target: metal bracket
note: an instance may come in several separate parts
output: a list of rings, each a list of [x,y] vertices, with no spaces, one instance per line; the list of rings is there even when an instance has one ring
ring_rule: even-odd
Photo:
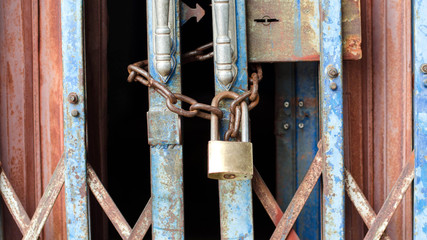
[[[222,87],[229,90],[235,80],[237,73],[236,61],[237,59],[235,51],[237,45],[236,38],[236,32],[235,5],[234,1],[224,0],[213,0],[213,20],[214,50],[215,68],[216,78]]]

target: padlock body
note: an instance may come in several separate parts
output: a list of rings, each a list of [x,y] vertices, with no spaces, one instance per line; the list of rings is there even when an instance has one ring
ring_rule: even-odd
[[[220,180],[243,180],[252,179],[253,173],[253,156],[252,143],[248,142],[241,142],[219,141],[213,140],[208,142],[208,178]]]

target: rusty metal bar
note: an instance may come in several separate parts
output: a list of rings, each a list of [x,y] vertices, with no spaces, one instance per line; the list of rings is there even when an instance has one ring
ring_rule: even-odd
[[[77,239],[81,240],[90,238],[90,233],[89,214],[86,169],[87,152],[86,149],[86,123],[85,104],[86,100],[85,89],[85,69],[84,46],[84,15],[84,0],[62,0],[61,5],[62,54],[63,60],[63,90],[64,142],[65,162],[65,193],[66,213],[67,235],[68,239],[72,240]]]
[[[342,63],[342,17],[341,0],[320,0],[320,28],[321,32],[320,43],[320,64],[319,68],[320,76],[320,101],[321,137],[323,144],[323,158],[324,162],[323,173],[323,188],[322,239],[344,239],[345,217],[344,162],[343,98]]]
[[[149,110],[147,114],[148,122],[148,141],[150,145],[151,165],[152,218],[152,227],[153,239],[184,239],[184,211],[183,188],[183,167],[180,117],[167,109],[164,99],[155,90],[149,89]],[[157,81],[162,83],[174,93],[181,93],[181,65],[179,32],[180,28],[180,0],[148,0],[147,5],[149,70],[150,75]],[[175,105],[180,106],[180,101]]]
[[[126,220],[119,210],[109,194],[103,185],[93,169],[89,163],[87,167],[88,171],[88,184],[91,190],[106,214],[122,238],[123,239],[131,240],[142,239],[145,235],[151,225],[151,214],[152,202],[150,198],[133,229],[131,228]]]
[[[101,182],[93,169],[89,163],[87,166],[87,179],[89,187],[103,209],[105,213],[122,238],[127,240],[130,235],[132,230],[128,223],[119,210],[107,191]]]
[[[152,223],[152,198],[150,198],[145,207],[143,211],[137,221],[128,239],[129,240],[139,240],[143,238],[147,232]]]
[[[62,156],[44,192],[42,197],[39,202],[38,206],[24,235],[23,240],[34,240],[38,238],[52,209],[56,201],[63,186],[65,179],[65,172],[64,159]]]
[[[395,211],[399,205],[406,192],[406,191],[411,184],[414,177],[414,161],[411,159],[406,165],[396,182],[378,214],[374,222],[366,235],[364,239],[367,240],[377,240],[381,237],[393,215]]]
[[[1,168],[0,179],[0,192],[3,198],[6,205],[15,221],[19,228],[22,234],[25,234],[31,221],[26,212],[18,197],[15,192],[3,170]]]
[[[273,222],[275,226],[277,226],[283,214],[282,210],[267,186],[256,168],[254,166],[254,173],[252,181],[252,185],[253,189],[261,203]],[[291,229],[289,236],[287,236],[286,240],[299,240],[299,238],[295,231],[296,230]]]
[[[413,0],[412,5],[413,9],[412,13],[413,21],[413,65],[414,80],[413,97],[414,140],[415,162],[415,172],[413,200],[414,206],[414,221],[413,236],[415,240],[427,239],[427,199],[426,195],[427,189],[427,149],[426,145],[427,141],[427,45],[426,47],[427,37],[426,25],[427,19],[427,0]]]
[[[319,178],[322,173],[322,167],[323,161],[322,157],[323,153],[322,149],[323,147],[321,142],[319,142],[319,149],[307,173],[296,192],[291,202],[287,208],[273,234],[270,239],[274,240],[278,240],[282,239],[288,235],[292,228],[298,216],[303,208],[305,203],[310,195],[317,182]]]
[[[362,218],[368,229],[371,228],[377,216],[374,210],[369,203],[362,191],[349,171],[345,168],[345,175],[346,191],[348,196],[352,202]],[[382,237],[383,240],[392,240],[385,232]]]

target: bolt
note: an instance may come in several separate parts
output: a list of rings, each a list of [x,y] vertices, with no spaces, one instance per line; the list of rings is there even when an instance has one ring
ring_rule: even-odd
[[[298,105],[299,107],[303,107],[304,106],[304,102],[303,101],[299,101]]]
[[[285,123],[283,127],[284,127],[285,130],[288,130],[290,127],[291,126],[287,123]]]
[[[423,64],[422,64],[420,68],[421,72],[426,73],[427,73],[427,64],[425,63]]]
[[[284,103],[284,107],[287,108],[291,105],[290,104],[289,101],[285,101]]]
[[[304,124],[303,123],[299,123],[298,126],[301,130],[302,129],[304,128]]]
[[[75,93],[73,92],[68,95],[68,99],[69,103],[74,104],[76,104],[78,101],[78,95]]]
[[[233,179],[237,176],[234,174],[224,174],[224,178],[227,179]]]
[[[334,82],[333,81],[330,85],[330,89],[334,91],[337,89],[337,84]]]
[[[75,109],[71,111],[71,116],[76,117],[80,116],[79,115],[79,114],[78,110]]]
[[[329,67],[328,68],[327,73],[330,78],[335,78],[339,76],[339,73],[337,69],[331,66]]]

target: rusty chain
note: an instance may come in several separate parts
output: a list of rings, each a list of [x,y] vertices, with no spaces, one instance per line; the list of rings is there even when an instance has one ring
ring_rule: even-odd
[[[221,119],[223,116],[223,112],[217,107],[197,102],[195,99],[179,93],[172,93],[168,88],[158,81],[154,80],[148,72],[148,60],[143,60],[129,65],[128,68],[129,75],[127,80],[131,82],[135,81],[153,89],[166,99],[166,105],[169,110],[181,116],[188,117],[199,117],[210,120],[211,118],[211,114],[215,114]],[[229,129],[225,133],[224,139],[227,140],[233,137],[237,137],[239,132],[241,115],[240,103],[246,99],[250,102],[248,106],[249,110],[253,109],[259,102],[258,86],[263,76],[261,66],[258,64],[251,69],[254,71],[249,79],[250,89],[242,94],[231,102],[230,109]],[[182,55],[182,62],[187,63],[197,61],[204,61],[213,57],[213,52],[206,52],[214,46],[212,42],[199,47],[192,51],[186,53]],[[188,111],[175,105],[179,100],[190,105]]]

